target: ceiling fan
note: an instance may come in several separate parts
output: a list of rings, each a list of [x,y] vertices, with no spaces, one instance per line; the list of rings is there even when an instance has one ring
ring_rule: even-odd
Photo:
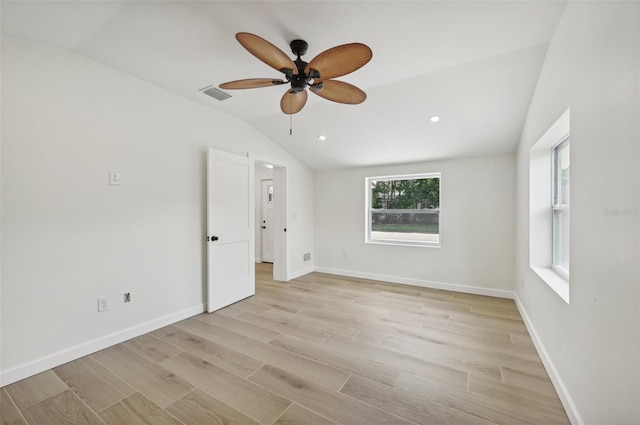
[[[335,102],[347,104],[360,104],[366,99],[366,93],[354,85],[333,79],[350,73],[360,68],[370,61],[373,53],[369,47],[361,43],[353,43],[337,46],[320,53],[308,63],[300,59],[308,50],[308,43],[298,39],[291,41],[290,48],[297,57],[295,61],[290,59],[282,50],[257,35],[242,32],[236,34],[236,38],[245,49],[262,61],[285,75],[285,79],[258,78],[239,80],[223,83],[219,87],[223,89],[243,89],[267,87],[287,84],[291,84],[280,101],[281,110],[286,114],[294,114],[302,110],[307,100],[307,88],[319,96]]]

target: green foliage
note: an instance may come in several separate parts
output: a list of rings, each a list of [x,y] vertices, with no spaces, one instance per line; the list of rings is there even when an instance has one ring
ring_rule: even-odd
[[[386,181],[378,181],[373,185],[371,199],[373,209],[409,209],[432,208],[439,208],[440,196],[439,197],[440,183],[440,178],[424,178],[422,179],[392,180]]]

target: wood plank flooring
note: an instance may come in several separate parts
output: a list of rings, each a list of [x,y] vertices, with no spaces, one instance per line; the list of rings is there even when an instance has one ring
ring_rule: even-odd
[[[286,283],[272,281],[270,264],[256,265],[256,295],[212,314],[201,314],[61,366],[0,389],[0,424],[9,425],[97,424],[102,425],[377,425],[423,425],[570,424],[513,301],[509,300],[313,273]]]

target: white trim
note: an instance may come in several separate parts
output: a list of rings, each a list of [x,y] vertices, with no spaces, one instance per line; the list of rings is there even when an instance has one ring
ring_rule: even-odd
[[[533,267],[532,265],[531,269],[559,296],[568,304],[570,299],[570,289],[568,280],[563,277],[555,271],[550,267]]]
[[[432,172],[428,173],[417,173],[409,174],[393,175],[389,175],[366,177],[370,181],[374,180],[379,181],[405,180],[421,179],[426,178],[441,178],[441,172]]]
[[[274,225],[281,224],[277,226],[286,230],[288,220],[287,216],[289,209],[289,194],[288,192],[289,184],[288,180],[289,176],[289,162],[260,155],[250,154],[254,161],[254,165],[257,162],[273,166],[273,177],[275,188],[284,194],[282,205],[274,205],[274,208],[280,208],[280,212],[274,221]],[[286,231],[281,233],[277,231],[274,234],[274,261],[273,280],[282,281],[288,278],[289,261],[288,254],[288,243]],[[282,249],[277,248],[278,244]],[[277,251],[281,251],[279,256]],[[278,223],[281,219],[282,223]]]
[[[199,304],[194,306],[156,319],[151,320],[91,341],[77,345],[68,349],[62,350],[12,368],[0,372],[0,386],[5,386],[34,375],[61,365],[104,349],[136,337],[142,335],[201,313],[205,311],[205,304]]]
[[[287,277],[287,281],[289,281],[305,275],[311,273],[315,271],[314,267],[308,267],[304,269],[303,269],[290,273],[288,273]]]
[[[551,270],[553,271],[566,281],[567,285],[569,280],[569,275],[568,271],[554,264],[551,265]],[[568,302],[566,299],[564,300]]]
[[[437,289],[480,295],[496,297],[500,298],[513,299],[515,294],[511,291],[478,287],[453,283],[429,281],[395,276],[375,274],[349,270],[320,267],[313,268],[316,272],[360,278],[387,282],[428,288]]]
[[[561,166],[560,161],[558,157],[561,149],[568,145],[570,146],[570,135],[567,135],[566,138],[552,148],[551,161],[552,159],[552,206],[554,209],[562,207],[569,207],[569,204],[561,204],[558,200],[561,196],[562,186],[560,182],[561,178],[559,174]]]
[[[279,160],[261,155],[251,154],[251,155],[257,163],[258,162],[271,165],[275,167],[287,168],[288,167],[288,163],[287,161]]]
[[[364,243],[369,244],[385,245],[406,246],[419,247],[434,248],[441,248],[441,244],[438,242],[429,242],[413,241],[397,239],[383,240],[385,239],[370,239]]]
[[[400,175],[379,176],[365,177],[365,199],[364,240],[365,244],[378,244],[423,247],[435,247],[439,248],[441,245],[440,240],[433,242],[419,239],[413,240],[402,239],[402,237],[385,239],[374,239],[372,232],[372,214],[384,212],[389,213],[418,213],[423,214],[436,212],[438,215],[438,221],[440,221],[440,205],[435,209],[373,209],[371,206],[371,199],[372,183],[379,181],[412,180],[423,179],[438,179],[440,188],[441,188],[442,172],[432,172],[430,173],[419,173]],[[438,236],[440,239],[440,233],[438,230]]]
[[[565,260],[563,255],[564,251],[562,248],[570,243],[570,205],[566,204],[560,203],[564,195],[563,187],[561,181],[561,170],[562,166],[560,156],[560,151],[566,147],[570,149],[570,138],[569,136],[552,148],[552,203],[551,207],[552,225],[552,232],[551,269],[564,279],[569,281],[569,269],[562,267],[563,260]],[[566,233],[566,240],[564,236],[562,221],[563,215],[567,220],[566,224],[569,230]],[[570,254],[568,248],[566,254]],[[564,301],[568,301],[568,296]],[[568,257],[565,261],[569,261]]]
[[[255,257],[255,263],[262,263],[262,259],[259,257]]]
[[[382,208],[378,209],[372,208],[369,210],[373,213],[386,213],[409,214],[428,214],[439,213],[440,208],[435,208],[431,209],[427,208],[420,209],[414,208],[416,209],[388,209]]]
[[[532,322],[519,298],[517,293],[514,293],[514,299],[517,307],[543,364],[558,395],[572,425],[583,425],[584,423],[574,402],[558,371],[545,348]]]

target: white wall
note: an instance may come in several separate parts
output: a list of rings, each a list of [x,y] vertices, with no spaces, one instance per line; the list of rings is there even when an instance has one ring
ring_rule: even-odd
[[[75,54],[6,37],[2,41],[2,270],[1,351],[2,385],[163,324],[202,311],[206,276],[205,213],[206,153],[208,147],[271,158],[288,166],[290,210],[299,213],[296,223],[289,228],[289,274],[302,270],[302,251],[313,244],[313,173],[305,166],[244,123]],[[97,297],[112,296],[111,311],[97,314]],[[121,173],[121,186],[108,186],[108,171]],[[131,292],[132,303],[124,305],[122,293]]]
[[[287,279],[289,280],[314,271],[314,256],[313,252],[315,237],[314,225],[315,221],[314,196],[315,173],[300,173],[296,175],[288,174],[287,201],[287,221],[286,226],[287,232],[288,270]],[[311,261],[303,261],[303,253],[312,253]],[[309,202],[302,202],[292,203],[293,199],[304,199]],[[300,236],[291,239],[291,234]]]
[[[509,297],[513,291],[515,206],[515,163],[513,155],[496,156],[392,166],[362,168],[317,172],[315,186],[315,232],[316,270],[388,281]],[[441,248],[364,244],[364,181],[367,176],[410,174],[423,172],[441,172],[441,211],[440,218]],[[348,259],[342,258],[345,251]]]
[[[591,2],[569,2],[550,45],[526,121],[517,156],[517,269],[515,278],[519,305],[527,320],[536,343],[574,424],[640,424],[640,258],[639,248],[640,146],[639,118],[640,114],[640,7],[639,3]],[[569,106],[571,110],[571,234],[570,305],[566,303],[529,268],[529,149]],[[627,211],[624,215],[614,215],[614,210]]]

